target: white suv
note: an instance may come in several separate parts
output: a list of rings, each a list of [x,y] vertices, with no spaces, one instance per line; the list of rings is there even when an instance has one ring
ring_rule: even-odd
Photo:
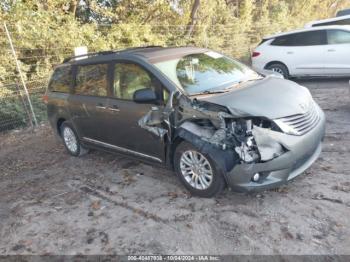
[[[280,73],[286,78],[290,77],[309,76],[350,76],[350,26],[318,26],[265,37],[252,54],[252,64],[253,68],[259,71],[264,70],[271,70]]]
[[[350,14],[348,15],[344,15],[326,19],[314,21],[308,23],[303,27],[305,28],[316,27],[320,26],[339,25],[350,25]]]

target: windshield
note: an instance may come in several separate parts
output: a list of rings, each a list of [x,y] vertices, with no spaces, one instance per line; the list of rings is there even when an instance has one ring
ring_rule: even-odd
[[[246,66],[230,58],[215,52],[209,51],[210,52],[192,54],[179,58],[156,63],[155,66],[176,84],[184,89],[189,95],[193,95],[203,93],[220,92],[237,86],[237,84],[254,79],[260,78],[258,74]]]

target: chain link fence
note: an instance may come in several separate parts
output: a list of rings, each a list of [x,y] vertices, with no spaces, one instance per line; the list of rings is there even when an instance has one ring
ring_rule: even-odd
[[[45,45],[44,39],[40,39],[40,36],[32,39],[22,36],[16,25],[7,25],[9,34],[6,34],[5,25],[0,25],[0,36],[3,40],[0,43],[0,57],[4,63],[9,63],[5,70],[0,68],[0,132],[15,129],[33,126],[38,123],[47,122],[46,110],[46,106],[42,100],[42,97],[45,93],[49,78],[55,65],[62,63],[64,58],[73,55],[74,50],[74,46],[60,46],[56,47],[51,44]],[[256,44],[251,42],[255,35],[251,33],[235,33],[234,37],[242,39],[242,41],[232,41],[233,35],[226,35],[227,28],[218,26],[215,28],[197,27],[195,32],[190,36],[185,36],[186,26],[160,26],[145,26],[145,30],[154,36],[152,40],[140,38],[132,40],[132,44],[127,42],[123,43],[118,43],[116,49],[121,49],[136,46],[156,45],[167,46],[179,46],[192,45],[210,48],[221,51],[226,54],[237,58],[246,63],[249,63],[251,47]],[[99,30],[104,34],[108,34],[110,30],[117,30],[110,25],[99,25]],[[91,48],[87,42],[82,44],[87,46],[90,52],[103,51],[98,48]],[[10,44],[11,40],[13,43],[13,52]],[[17,60],[19,68],[15,66]],[[122,26],[118,25],[121,29],[124,30]],[[29,49],[28,46],[35,46]]]
[[[21,128],[34,125],[33,114],[39,123],[47,120],[46,113],[46,105],[42,102],[42,97],[45,92],[47,84],[48,77],[43,78],[45,79],[39,80],[28,81],[27,86],[28,90],[29,98],[31,102],[34,112],[31,111],[28,98],[24,91],[24,86],[18,81],[4,85],[0,86],[1,90],[0,95],[0,132],[13,129]]]

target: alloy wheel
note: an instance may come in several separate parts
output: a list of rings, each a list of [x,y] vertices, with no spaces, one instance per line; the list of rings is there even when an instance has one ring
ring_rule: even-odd
[[[285,76],[285,74],[283,70],[280,68],[274,67],[270,69],[272,70],[270,71],[276,72],[284,76]]]
[[[66,126],[63,130],[63,137],[66,147],[67,145],[68,150],[72,152],[72,153],[76,153],[78,149],[78,144],[76,136],[73,130],[70,128]]]
[[[211,184],[213,180],[213,171],[209,161],[204,155],[196,151],[189,150],[182,153],[180,160],[180,167],[181,173],[189,185],[196,189],[203,190],[208,189]]]

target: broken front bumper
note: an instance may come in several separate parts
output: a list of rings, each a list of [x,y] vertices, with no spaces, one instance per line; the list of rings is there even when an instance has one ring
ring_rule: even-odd
[[[307,133],[301,136],[297,136],[271,131],[270,137],[281,144],[286,150],[286,152],[272,160],[261,163],[256,163],[246,164],[248,163],[237,164],[231,171],[226,173],[226,179],[229,185],[233,190],[241,192],[264,190],[277,187],[280,185],[284,184],[301,174],[315,162],[321,152],[322,142],[325,132],[325,119],[324,114],[320,109],[320,119],[317,125]],[[257,182],[253,182],[252,178],[256,173],[260,173],[260,178]]]

